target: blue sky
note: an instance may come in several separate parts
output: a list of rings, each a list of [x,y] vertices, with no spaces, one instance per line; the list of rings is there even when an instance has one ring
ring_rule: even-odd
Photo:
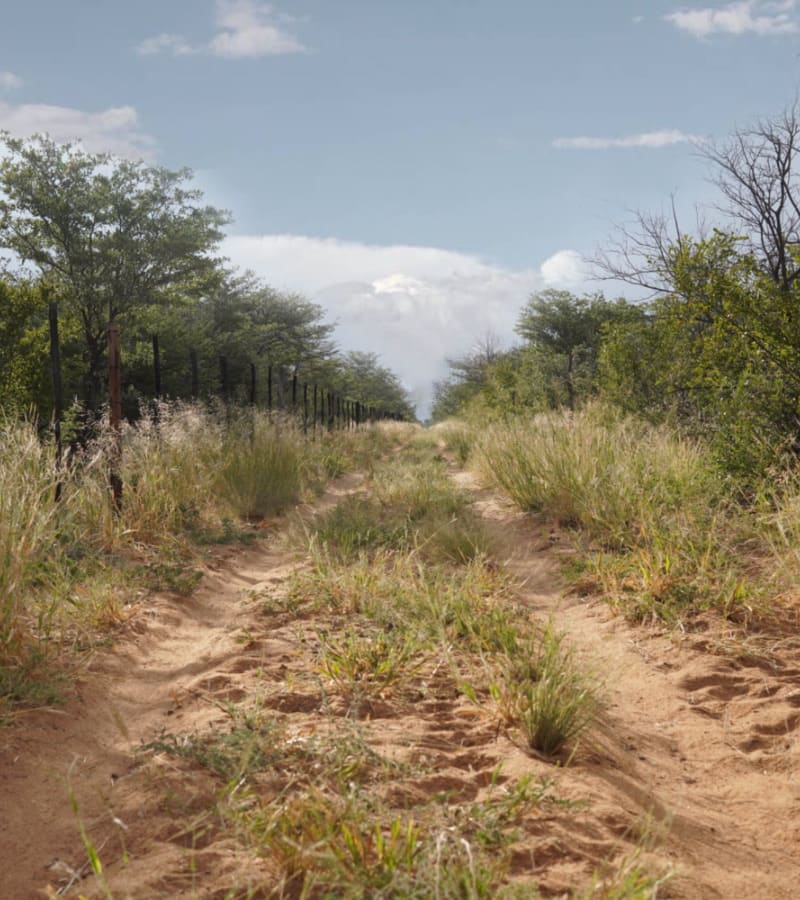
[[[777,113],[794,99],[800,79],[800,0],[677,3],[670,0],[548,3],[526,0],[285,0],[268,4],[252,0],[25,0],[3,0],[3,27],[0,33],[0,127],[21,136],[44,130],[59,139],[81,139],[87,148],[146,158],[170,167],[190,166],[209,200],[235,215],[224,249],[234,264],[253,269],[278,288],[301,291],[327,308],[343,345],[375,350],[401,375],[424,411],[432,379],[444,373],[444,358],[467,351],[490,330],[510,341],[517,313],[531,291],[544,287],[593,288],[580,257],[591,255],[631,209],[659,210],[674,193],[681,216],[691,223],[693,206],[715,197],[692,140],[724,139],[733,129]]]

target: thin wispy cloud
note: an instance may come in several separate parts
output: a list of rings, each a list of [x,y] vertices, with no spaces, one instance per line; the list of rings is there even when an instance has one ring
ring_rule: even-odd
[[[192,46],[181,34],[161,33],[144,40],[137,47],[138,52],[143,55],[153,55],[161,53],[169,53],[176,56],[189,55],[200,51]]]
[[[22,87],[23,81],[19,76],[9,71],[0,71],[0,92],[8,92]]]
[[[800,21],[798,17],[797,0],[741,0],[719,7],[685,8],[665,16],[664,19],[680,29],[699,39],[704,39],[716,34],[769,36],[790,35],[800,33]]]
[[[130,106],[113,107],[99,112],[89,112],[69,107],[41,104],[24,104],[16,105],[0,101],[0,129],[18,138],[26,138],[36,134],[47,134],[54,140],[60,142],[80,142],[89,152],[110,153],[116,156],[133,159],[152,159],[155,155],[156,141],[141,129],[136,110]]]
[[[163,33],[147,38],[138,45],[137,50],[142,56],[166,53],[176,56],[186,56],[199,53],[204,53],[223,58],[232,59],[256,58],[305,52],[306,48],[298,38],[283,26],[287,24],[297,24],[299,20],[278,13],[272,5],[254,0],[215,0],[215,21],[216,31],[210,40],[204,43],[194,44],[181,34]]]
[[[589,136],[561,137],[553,141],[553,146],[560,149],[591,150],[624,149],[636,148],[651,149],[657,149],[696,140],[696,135],[688,134],[676,129],[670,129],[617,137],[603,137]]]

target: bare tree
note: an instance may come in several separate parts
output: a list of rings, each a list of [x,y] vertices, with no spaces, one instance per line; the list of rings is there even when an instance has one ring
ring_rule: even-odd
[[[735,131],[728,141],[720,145],[710,142],[697,144],[698,154],[713,165],[712,182],[718,187],[724,200],[715,208],[729,219],[729,230],[747,241],[754,257],[775,283],[785,290],[800,278],[800,266],[794,255],[800,245],[800,116],[797,102],[775,119],[761,121],[752,127]],[[672,265],[687,236],[678,223],[673,197],[670,214],[635,213],[632,223],[618,227],[615,235],[593,260],[600,277],[617,280],[658,293],[672,290]],[[695,239],[704,237],[707,230],[699,215]]]
[[[684,235],[679,225],[673,199],[671,217],[663,213],[633,212],[633,221],[616,227],[614,234],[590,261],[598,278],[602,280],[614,280],[647,290],[651,295],[673,291],[672,273],[675,251],[684,239]]]
[[[736,131],[728,142],[721,146],[710,143],[700,145],[700,153],[716,167],[714,180],[727,203],[719,208],[730,215],[744,230],[755,254],[774,281],[783,289],[788,289],[800,276],[800,270],[793,254],[800,243],[800,121],[798,117],[798,106],[796,102],[776,119],[758,122],[753,128]]]

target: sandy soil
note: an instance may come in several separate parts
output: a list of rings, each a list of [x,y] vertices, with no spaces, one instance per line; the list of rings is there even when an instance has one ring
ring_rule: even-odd
[[[498,536],[505,539],[510,570],[527,582],[525,597],[539,615],[552,616],[591,667],[603,676],[606,704],[597,732],[568,770],[575,784],[585,780],[587,797],[603,797],[612,807],[629,815],[649,812],[661,852],[671,859],[677,876],[664,891],[677,896],[705,898],[787,898],[800,896],[800,801],[798,724],[800,720],[800,640],[737,642],[726,642],[724,628],[709,622],[707,634],[660,633],[626,625],[601,600],[559,596],[551,588],[557,577],[557,537],[486,490],[476,502],[499,525]],[[463,473],[459,480],[476,490],[473,478]]]
[[[602,716],[566,767],[533,756],[458,692],[448,675],[432,678],[418,698],[399,697],[375,704],[359,727],[372,747],[391,758],[417,765],[375,787],[390,806],[407,810],[443,791],[454,805],[485,796],[499,763],[505,780],[528,774],[555,778],[557,795],[579,804],[543,806],[525,820],[511,860],[512,875],[536,876],[542,896],[558,897],[587,886],[594,870],[629,853],[645,838],[645,862],[657,872],[671,867],[676,875],[658,895],[697,898],[787,898],[800,896],[800,742],[800,641],[774,641],[767,652],[735,651],[711,627],[706,634],[664,634],[627,626],[597,598],[563,597],[559,577],[561,561],[557,536],[460,472],[457,477],[497,535],[506,565],[522,580],[521,597],[541,618],[553,617],[585,663],[603,678]],[[225,725],[223,706],[260,692],[264,706],[283,719],[288,733],[301,740],[342,726],[345,711],[321,689],[313,668],[315,622],[263,611],[263,597],[278,593],[297,565],[278,541],[269,538],[254,547],[221,550],[192,597],[152,596],[108,650],[97,655],[66,708],[30,713],[0,734],[0,899],[19,900],[41,896],[104,896],[87,866],[79,821],[98,851],[115,898],[225,897],[231,885],[267,888],[270,876],[265,864],[209,822],[218,784],[203,768],[139,748],[164,732],[183,734]],[[325,508],[359,486],[359,478],[350,475],[333,486],[319,503]],[[80,811],[77,817],[68,797],[71,790]]]

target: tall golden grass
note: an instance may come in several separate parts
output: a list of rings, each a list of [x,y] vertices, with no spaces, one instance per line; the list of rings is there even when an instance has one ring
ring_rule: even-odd
[[[745,499],[739,486],[722,475],[702,442],[690,439],[667,426],[657,427],[597,404],[573,413],[562,412],[515,419],[473,432],[471,462],[486,481],[504,490],[523,510],[540,513],[572,531],[584,557],[583,584],[593,584],[633,619],[678,622],[710,607],[741,621],[771,614],[773,599],[795,589],[800,573],[800,466],[778,474]]]
[[[391,431],[376,428],[347,432],[318,431],[312,440],[291,418],[277,418],[256,410],[228,414],[196,404],[162,403],[156,416],[147,416],[123,429],[120,470],[124,487],[121,508],[115,509],[109,490],[110,433],[104,429],[58,471],[53,446],[41,438],[32,422],[6,416],[0,418],[0,666],[17,658],[22,642],[41,625],[42,606],[53,610],[55,594],[79,606],[81,594],[62,582],[78,583],[86,574],[81,561],[99,559],[109,565],[125,556],[168,552],[196,538],[207,539],[246,526],[248,520],[275,515],[316,490],[330,477],[377,458],[391,438]],[[55,503],[56,483],[61,483],[61,502]]]

